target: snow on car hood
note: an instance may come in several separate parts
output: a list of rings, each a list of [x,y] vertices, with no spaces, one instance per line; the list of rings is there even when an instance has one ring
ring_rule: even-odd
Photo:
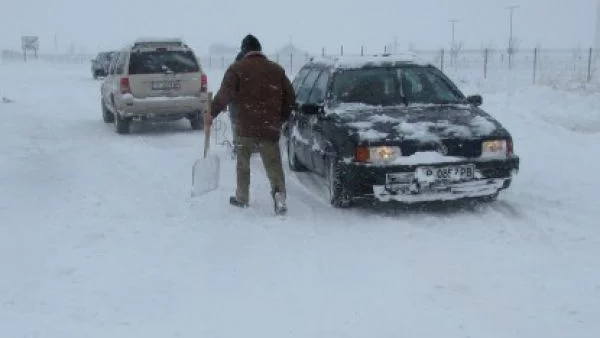
[[[506,132],[500,123],[482,110],[468,105],[417,105],[386,107],[376,107],[360,104],[345,104],[326,111],[327,115],[335,119],[340,123],[346,125],[350,135],[356,135],[360,141],[371,142],[413,140],[424,143],[436,142],[442,139],[452,138],[467,139],[490,137],[499,137],[506,136]]]

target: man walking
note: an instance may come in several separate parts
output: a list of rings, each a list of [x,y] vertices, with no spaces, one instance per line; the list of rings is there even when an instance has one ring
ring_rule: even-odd
[[[280,215],[287,212],[285,179],[283,171],[280,151],[278,142],[280,138],[282,124],[288,120],[295,100],[295,95],[291,84],[282,67],[271,61],[263,54],[261,45],[257,38],[252,35],[247,35],[243,40],[241,45],[242,59],[229,66],[225,74],[219,90],[215,96],[211,106],[211,115],[205,115],[205,124],[209,129],[213,120],[228,104],[233,103],[236,108],[237,160],[237,187],[235,195],[230,198],[230,204],[239,207],[247,207],[249,203],[250,163],[253,148],[257,146],[271,186],[271,195],[273,199],[275,212]]]

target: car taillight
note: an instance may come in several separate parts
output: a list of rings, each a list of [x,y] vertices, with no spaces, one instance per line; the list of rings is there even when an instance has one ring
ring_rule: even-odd
[[[206,74],[202,74],[201,77],[201,92],[207,92],[207,76]]]
[[[368,147],[362,146],[360,146],[355,149],[355,160],[358,162],[368,162],[370,157],[370,152]]]
[[[131,94],[131,89],[129,79],[128,77],[122,77],[120,80],[120,90],[121,94]]]
[[[506,142],[506,151],[507,155],[513,155],[514,149],[513,143],[512,139],[508,139]]]

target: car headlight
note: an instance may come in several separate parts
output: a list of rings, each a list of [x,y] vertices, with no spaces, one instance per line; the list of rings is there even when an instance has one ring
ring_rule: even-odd
[[[355,159],[360,162],[390,162],[395,160],[399,158],[402,154],[400,147],[396,146],[388,146],[366,147],[363,146],[356,148]]]
[[[508,144],[507,140],[492,140],[490,141],[484,141],[482,144],[482,156],[491,156],[506,155],[509,153]]]

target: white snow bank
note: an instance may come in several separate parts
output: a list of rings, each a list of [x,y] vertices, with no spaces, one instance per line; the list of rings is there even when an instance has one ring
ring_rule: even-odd
[[[502,123],[506,117],[513,116],[520,118],[523,122],[531,120],[540,121],[572,131],[580,133],[600,133],[600,95],[596,92],[564,90],[541,86],[500,86],[494,82],[477,81],[473,83],[468,83],[465,87],[470,92],[483,92],[483,104],[482,108],[488,111]]]
[[[103,123],[98,103],[100,81],[93,81],[88,67],[38,67],[34,64],[0,65],[0,89],[19,104],[2,105],[0,168],[0,327],[5,337],[89,338],[112,337],[398,337],[563,337],[596,338],[600,329],[600,275],[595,267],[600,253],[597,199],[600,183],[597,178],[599,134],[574,132],[547,116],[588,117],[597,100],[585,95],[525,88],[484,91],[484,107],[511,130],[523,162],[521,173],[496,203],[478,208],[421,210],[357,208],[342,211],[331,207],[326,196],[307,184],[328,190],[315,174],[286,172],[289,214],[285,219],[273,218],[270,188],[259,157],[252,157],[251,207],[243,210],[230,207],[227,200],[235,188],[235,161],[222,159],[221,189],[202,198],[189,201],[190,166],[202,154],[202,133],[190,132],[188,123],[144,126],[144,131],[125,138]],[[224,155],[225,149],[216,145],[210,150]],[[209,80],[211,88],[219,84]]]

